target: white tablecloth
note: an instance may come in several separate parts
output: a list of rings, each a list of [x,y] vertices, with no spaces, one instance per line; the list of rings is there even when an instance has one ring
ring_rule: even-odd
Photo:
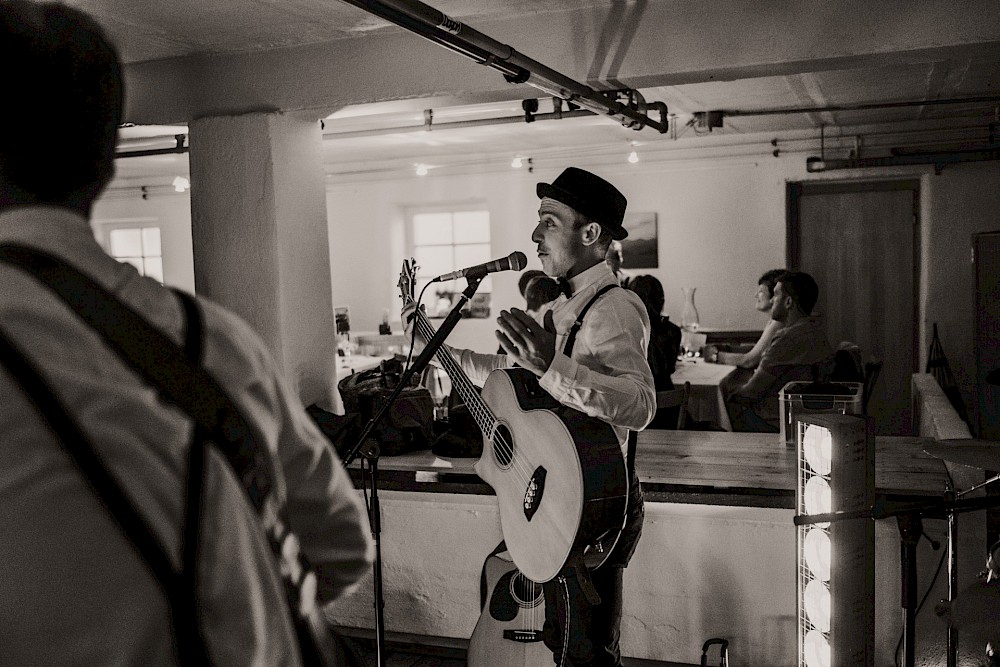
[[[690,381],[691,391],[688,404],[688,411],[693,421],[708,422],[727,431],[732,431],[732,427],[719,384],[738,367],[732,365],[708,363],[701,358],[686,358],[678,361],[671,379],[676,388]]]

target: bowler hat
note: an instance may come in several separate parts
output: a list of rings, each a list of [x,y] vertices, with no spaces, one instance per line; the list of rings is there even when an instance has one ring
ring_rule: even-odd
[[[590,172],[574,167],[568,167],[551,183],[537,183],[536,192],[539,198],[551,198],[569,206],[581,214],[597,222],[610,233],[613,239],[618,240],[626,238],[628,233],[622,225],[628,199],[609,182]]]

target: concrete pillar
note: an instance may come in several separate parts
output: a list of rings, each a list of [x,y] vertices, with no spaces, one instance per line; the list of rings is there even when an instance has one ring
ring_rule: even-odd
[[[334,408],[336,379],[334,325],[321,132],[317,119],[272,112],[196,119],[190,123],[190,155],[192,223],[196,291],[236,312],[257,330],[304,403]]]

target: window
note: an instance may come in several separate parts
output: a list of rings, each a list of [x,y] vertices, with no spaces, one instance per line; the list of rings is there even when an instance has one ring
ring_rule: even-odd
[[[110,255],[119,261],[131,264],[138,270],[141,275],[151,277],[163,283],[163,267],[160,236],[160,228],[156,226],[125,228],[121,227],[110,229],[108,235],[109,251]]]
[[[460,269],[490,261],[491,256],[489,212],[484,210],[460,210],[456,210],[414,213],[411,218],[414,257],[418,266],[416,286],[418,292],[434,277]],[[451,281],[432,284],[424,294],[423,301],[429,317],[446,317],[466,286],[465,278]],[[482,281],[475,295],[462,311],[463,317],[485,318],[490,317],[491,279],[488,275]]]

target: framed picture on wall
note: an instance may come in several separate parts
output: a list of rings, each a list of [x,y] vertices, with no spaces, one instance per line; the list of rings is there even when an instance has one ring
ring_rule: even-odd
[[[623,258],[622,267],[626,269],[637,269],[658,268],[657,214],[653,212],[625,213],[623,225],[628,232],[628,237],[621,241]]]

